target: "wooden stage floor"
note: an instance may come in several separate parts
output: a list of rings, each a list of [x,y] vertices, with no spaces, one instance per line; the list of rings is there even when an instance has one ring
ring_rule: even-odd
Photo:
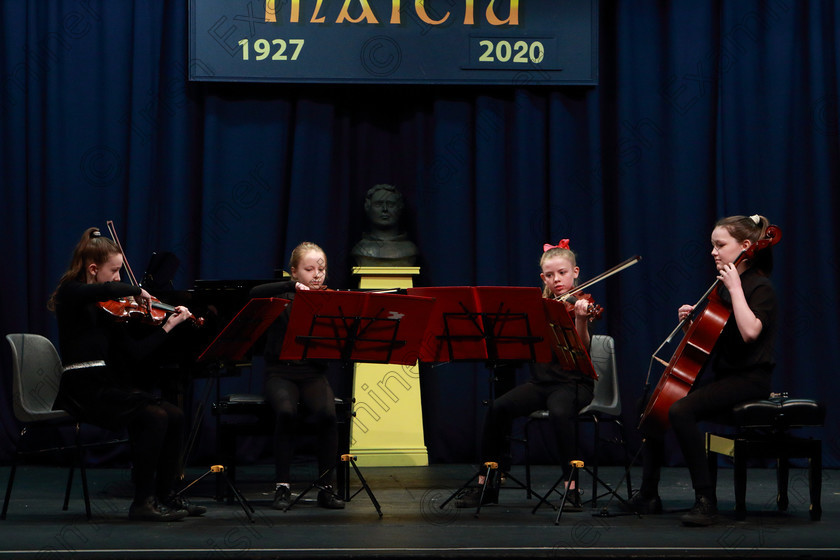
[[[136,523],[126,519],[131,493],[128,469],[94,468],[88,470],[94,516],[86,521],[78,478],[68,512],[60,511],[66,469],[53,466],[22,466],[19,470],[7,519],[0,523],[0,558],[192,559],[305,558],[605,558],[698,558],[727,556],[753,558],[840,557],[840,475],[831,469],[823,472],[822,521],[812,523],[808,514],[807,470],[792,468],[789,511],[775,512],[775,470],[756,468],[748,471],[748,513],[746,521],[734,520],[731,469],[721,469],[718,496],[722,522],[709,528],[685,528],[679,522],[680,511],[692,506],[693,498],[685,469],[665,469],[661,488],[666,514],[651,516],[620,515],[616,500],[599,499],[599,508],[564,514],[555,526],[556,512],[545,506],[532,514],[535,499],[528,500],[523,489],[503,489],[499,505],[485,506],[477,518],[472,511],[438,506],[475,472],[472,465],[434,465],[429,467],[361,468],[384,512],[380,519],[366,493],[358,493],[343,511],[319,509],[309,498],[288,512],[271,510],[272,485],[270,465],[259,465],[239,469],[239,487],[255,507],[254,523],[250,523],[237,503],[216,502],[213,476],[204,479],[190,490],[191,500],[209,507],[207,515],[171,523]],[[534,467],[534,487],[541,493],[548,490],[558,473],[557,467]],[[605,481],[618,482],[622,469],[610,467],[600,470]],[[308,480],[310,467],[297,464],[294,477]],[[0,467],[0,483],[4,489],[10,467]],[[590,498],[589,478],[583,474],[584,499]],[[187,474],[195,479],[205,471],[192,467]],[[522,467],[515,467],[512,475],[524,479]],[[352,491],[359,489],[356,478],[352,477]]]

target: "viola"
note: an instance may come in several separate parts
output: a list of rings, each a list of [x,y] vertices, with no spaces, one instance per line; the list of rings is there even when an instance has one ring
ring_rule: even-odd
[[[162,325],[166,320],[168,315],[177,311],[175,307],[163,303],[152,295],[148,306],[142,305],[133,298],[124,298],[99,302],[99,306],[118,320],[123,321],[134,320],[153,325]],[[113,221],[109,220],[107,226],[112,239],[120,251],[123,257],[123,264],[126,270],[126,275],[131,285],[138,286],[137,282],[117,235]],[[194,316],[191,312],[189,319],[196,326],[204,325],[204,319]]]
[[[663,434],[670,424],[668,414],[670,408],[674,403],[687,395],[698,378],[733,311],[722,299],[719,293],[720,280],[716,279],[697,304],[694,309],[674,330],[666,342],[685,325],[690,322],[686,332],[666,367],[641,417],[638,427],[643,434]],[[737,266],[741,261],[752,259],[756,252],[776,244],[781,238],[781,231],[776,225],[769,225],[765,233],[765,237],[741,252],[733,264]],[[654,355],[655,360],[665,362]]]

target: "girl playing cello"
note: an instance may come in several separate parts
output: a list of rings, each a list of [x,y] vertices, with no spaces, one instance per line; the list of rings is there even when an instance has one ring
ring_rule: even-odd
[[[760,215],[726,217],[717,222],[711,235],[712,254],[717,270],[719,283],[718,294],[723,304],[732,310],[716,343],[710,364],[714,372],[714,380],[696,388],[670,406],[668,416],[689,469],[695,494],[695,505],[681,519],[688,526],[705,526],[713,524],[717,517],[716,497],[706,460],[704,437],[698,426],[699,421],[721,419],[740,402],[767,397],[770,391],[771,374],[774,366],[773,351],[777,326],[777,304],[774,289],[768,277],[772,267],[772,255],[769,248],[756,252],[752,260],[740,259],[742,253],[764,237],[770,222]],[[662,506],[658,491],[660,468],[664,460],[664,440],[662,434],[646,433],[646,442],[643,449],[643,480],[640,490],[631,501],[632,508],[639,513],[661,513]],[[692,318],[693,306],[683,304],[678,310],[679,321]]]

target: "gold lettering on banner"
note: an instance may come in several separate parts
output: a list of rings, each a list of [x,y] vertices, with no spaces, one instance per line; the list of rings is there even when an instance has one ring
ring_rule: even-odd
[[[348,23],[381,24],[368,0],[344,0],[343,4],[333,23]],[[509,14],[504,19],[497,14],[495,5],[497,0],[490,0],[485,12],[485,19],[491,26],[519,26],[519,8],[520,0],[510,0]],[[437,26],[446,23],[450,18],[453,12],[448,11],[437,20],[432,18],[427,11],[427,0],[413,0],[415,14],[419,20],[429,25]],[[288,23],[300,23],[300,8],[301,0],[284,0],[278,3],[282,6],[288,5]],[[463,25],[468,26],[475,25],[475,0],[463,0],[464,11]],[[391,13],[388,23],[392,25],[402,25],[401,13],[403,0],[391,0]],[[327,17],[322,11],[324,4],[324,0],[316,0],[309,23],[323,23],[327,22]],[[274,23],[278,21],[277,15],[278,5],[277,0],[265,0],[265,21]],[[361,13],[355,18],[350,15],[351,8],[357,3]],[[453,1],[449,2],[450,6],[457,2]]]
[[[518,6],[519,0],[511,0],[510,5],[510,11],[507,20],[502,20],[497,17],[493,8],[495,0],[491,0],[487,8],[486,13],[487,21],[492,25],[498,26],[506,24],[514,25],[518,25]]]
[[[354,20],[349,14],[349,5],[355,0],[346,0],[335,23],[343,23],[347,20],[353,23],[359,23],[364,19],[369,24],[375,24],[379,23],[368,4],[367,0],[360,0],[362,9],[362,13]]]
[[[431,25],[438,25],[446,21],[449,17],[450,13],[446,11],[446,15],[440,20],[435,21],[430,18],[426,12],[424,0],[415,0],[415,10],[420,19],[424,22]]]

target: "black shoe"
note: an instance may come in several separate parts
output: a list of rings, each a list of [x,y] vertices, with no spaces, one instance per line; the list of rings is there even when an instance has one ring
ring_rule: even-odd
[[[581,499],[581,495],[579,490],[575,488],[567,491],[566,499],[563,505],[563,512],[579,512],[583,511]]]
[[[717,523],[718,513],[716,503],[705,496],[697,496],[696,500],[694,505],[688,513],[681,516],[682,523],[687,526],[709,526]]]
[[[661,514],[663,510],[661,499],[658,494],[651,497],[643,497],[641,493],[637,491],[627,503],[625,507],[626,510],[639,514],[647,515],[654,514]]]
[[[271,508],[278,510],[286,510],[291,504],[291,493],[290,488],[284,485],[281,485],[276,488]]]
[[[207,512],[207,508],[203,506],[191,503],[185,496],[173,494],[167,499],[162,502],[169,509],[175,511],[186,511],[188,516],[194,517],[196,516],[200,516]]]
[[[499,492],[498,488],[486,487],[482,500],[482,486],[472,487],[466,490],[455,499],[455,508],[477,508],[480,500],[481,505],[494,504],[498,504],[498,498]]]
[[[186,511],[182,510],[172,510],[158,503],[154,497],[150,497],[141,502],[133,502],[130,507],[129,512],[129,519],[133,521],[160,521],[165,522],[181,520],[188,515]]]
[[[327,487],[327,488],[320,490],[317,497],[317,502],[320,507],[328,509],[343,509],[345,506],[345,502],[341,499],[333,492],[331,487]]]

